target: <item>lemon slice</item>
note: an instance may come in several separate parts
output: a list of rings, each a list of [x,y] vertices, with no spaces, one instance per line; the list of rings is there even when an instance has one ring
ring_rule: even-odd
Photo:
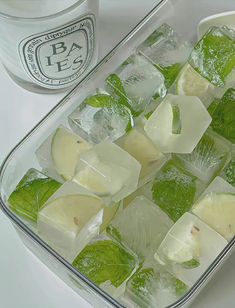
[[[201,97],[205,95],[205,94],[208,95],[208,91],[213,87],[210,83],[192,68],[190,64],[186,64],[182,70],[178,79],[176,83],[176,90],[177,94],[181,95],[190,96],[196,96]]]
[[[38,223],[38,229],[41,236],[47,241],[60,253],[68,260],[73,260],[76,256],[84,247],[94,235],[98,234],[102,222],[103,214],[103,205],[102,200],[96,197],[84,195],[67,195],[58,198],[50,202],[39,212]]]
[[[67,129],[60,127],[56,131],[53,137],[51,147],[51,151],[52,159],[54,163],[56,170],[65,180],[69,180],[73,177],[76,165],[80,155],[84,152],[91,148],[91,145],[89,144],[79,136],[76,135],[68,131]]]
[[[230,240],[234,237],[235,233],[235,194],[229,193],[212,193],[205,196],[202,200],[195,204],[192,211],[195,214],[205,222],[228,240]]]

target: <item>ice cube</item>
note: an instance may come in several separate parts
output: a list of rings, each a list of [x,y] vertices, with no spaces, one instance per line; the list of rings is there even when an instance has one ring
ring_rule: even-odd
[[[169,218],[159,207],[143,196],[139,196],[133,200],[129,206],[117,215],[114,218],[106,229],[106,232],[112,237],[124,244],[137,254],[141,260],[151,260],[157,248],[173,224],[173,223]]]
[[[206,182],[210,182],[220,171],[225,165],[229,160],[231,156],[231,144],[212,131],[208,130],[203,136],[199,142],[194,150],[189,154],[182,154],[178,156],[183,162],[188,169],[195,175],[203,181]]]
[[[205,78],[213,84],[217,86],[224,86],[226,77],[230,74],[233,69],[235,65],[235,32],[225,26],[220,28],[218,27],[211,27],[208,31],[196,45],[193,50],[190,56],[189,62],[194,68],[197,71]]]
[[[191,96],[171,95],[169,93],[149,118],[144,127],[145,132],[148,136],[163,153],[191,153],[211,123],[211,117],[202,103],[199,98]]]
[[[208,268],[227,244],[227,242],[224,238],[194,215],[190,213],[185,213],[174,225],[168,233],[158,249],[155,255],[156,260],[168,266],[173,275],[182,281],[188,286],[192,286]]]
[[[196,176],[192,175],[189,171],[184,168],[183,163],[176,159],[171,159],[164,165],[156,175],[155,180],[151,183],[152,187],[152,196],[153,200],[173,221],[177,221],[184,213],[190,209],[200,193],[204,187],[204,185]]]
[[[122,148],[135,158],[141,165],[140,181],[139,185],[143,185],[151,180],[155,174],[161,167],[163,165],[167,158],[164,154],[159,151],[149,138],[145,135],[144,131],[137,128],[133,128],[132,130],[115,142]]]
[[[84,152],[91,148],[91,145],[82,138],[63,126],[59,126],[40,146],[36,151],[36,155],[40,165],[47,174],[59,181],[63,182],[72,178],[74,174],[76,165],[80,155]]]
[[[134,54],[129,58],[112,74],[108,76],[106,80],[107,86],[107,91],[109,91],[111,95],[117,99],[119,103],[130,107],[132,114],[136,116],[147,108],[152,101],[154,97],[159,96],[164,97],[166,93],[166,89],[164,83],[164,78],[162,74],[145,58],[138,54]]]
[[[208,110],[211,115],[212,119],[211,126],[213,130],[234,144],[235,142],[235,114],[234,110],[235,106],[235,89],[230,89],[226,91],[224,95],[221,99],[217,99],[209,106]]]
[[[73,261],[73,265],[77,270],[88,278],[96,284],[102,289],[108,293],[115,298],[121,296],[125,291],[126,283],[130,276],[134,273],[138,266],[138,260],[135,254],[127,248],[121,245],[117,242],[112,240],[106,236],[99,236],[91,241]]]
[[[168,89],[172,84],[176,78],[182,67],[187,60],[192,49],[191,43],[185,41],[176,33],[173,30],[169,25],[163,24],[150,35],[138,48],[139,51],[154,64],[165,77],[165,84]]]
[[[228,240],[230,240],[234,237],[235,233],[235,188],[220,177],[216,177],[213,181],[203,193],[193,207],[192,212],[200,218],[211,227],[218,232]]]
[[[188,288],[184,283],[169,273],[155,265],[148,267],[144,266],[137,271],[130,279],[128,282],[125,294],[122,302],[127,303],[127,307],[137,307],[135,306],[146,308],[163,308],[173,303],[186,293]],[[128,302],[130,303],[128,306]]]
[[[111,201],[118,202],[137,189],[141,167],[140,163],[129,154],[118,146],[108,141],[104,141],[99,144],[95,145],[92,149],[82,154],[78,162],[76,173],[73,179],[76,182],[87,189],[100,196],[108,203]]]
[[[229,183],[235,187],[235,151],[233,150],[231,159],[230,160],[223,170],[221,174],[222,179],[223,178]]]
[[[74,132],[78,133],[85,138],[85,139],[94,143],[98,143],[102,141],[107,139],[111,141],[114,141],[120,137],[125,134],[128,129],[133,126],[133,120],[131,112],[125,105],[119,104],[118,100],[117,100],[112,97],[107,92],[99,90],[97,93],[86,98],[68,117],[69,123]]]
[[[23,177],[15,189],[11,194],[8,200],[9,206],[12,211],[26,219],[27,219],[35,223],[37,222],[38,214],[39,210],[43,207],[52,194],[61,186],[61,184],[45,175],[35,169],[29,169]]]
[[[50,197],[46,204],[39,213],[38,222],[38,229],[40,236],[68,261],[72,262],[77,255],[94,236],[98,235],[99,231],[104,220],[104,206],[103,201],[75,183],[71,181],[67,181],[56,192],[55,194]]]

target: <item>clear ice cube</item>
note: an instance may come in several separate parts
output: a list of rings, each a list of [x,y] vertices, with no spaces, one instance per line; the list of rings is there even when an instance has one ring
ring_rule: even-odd
[[[211,123],[211,117],[199,98],[191,96],[172,95],[168,94],[145,123],[144,130],[148,136],[163,153],[191,153],[196,146]],[[175,131],[175,125],[178,126],[178,131]]]
[[[92,149],[81,155],[77,165],[77,169],[73,180],[82,186],[101,197],[108,203],[111,201],[118,202],[137,189],[141,167],[140,163],[128,153],[116,145],[108,141],[104,141],[99,144],[95,145]]]
[[[73,131],[79,134],[89,141],[94,143],[98,143],[104,140],[114,141],[120,137],[125,134],[128,129],[133,126],[133,120],[131,112],[127,106],[118,103],[119,102],[106,92],[99,90],[95,94],[88,97],[69,115],[68,120],[71,127]]]
[[[199,195],[204,188],[204,184],[195,176],[190,173],[183,165],[179,160],[175,159],[171,159],[164,165],[156,175],[155,178],[151,184],[152,199],[173,221],[177,221],[186,211],[189,211]],[[149,193],[150,183],[146,187],[146,193]]]
[[[141,260],[152,260],[154,253],[169,230],[172,227],[173,223],[169,218],[159,207],[143,196],[139,196],[132,201],[126,209],[121,212],[111,221],[110,225],[106,228],[106,232],[112,237],[119,241],[136,253]]]
[[[223,249],[227,245],[227,241],[219,234],[191,213],[185,213],[174,225],[162,242],[155,255],[156,260],[167,266],[173,275],[182,281],[188,286],[192,286],[208,268]]]
[[[154,265],[149,267],[144,266],[137,271],[130,279],[127,284],[125,295],[122,301],[127,304],[127,307],[137,307],[135,306],[146,308],[163,308],[173,303],[186,293],[188,288],[184,283],[163,269],[158,266]]]
[[[143,185],[148,182],[154,177],[155,173],[159,170],[166,160],[167,158],[153,143],[146,135],[143,131],[137,128],[133,128],[132,130],[118,140],[117,139],[117,144],[135,158],[141,165],[140,181],[139,186]]]
[[[203,181],[208,182],[212,180],[222,169],[229,160],[231,156],[230,151],[231,153],[231,144],[212,131],[208,130],[203,136],[193,151],[189,154],[182,154],[178,156],[184,163],[187,168],[195,175]]]
[[[137,257],[132,251],[106,236],[102,235],[101,236],[94,238],[81,252],[75,259],[73,262],[73,266],[80,272],[112,296],[116,298],[124,294],[127,281],[136,270],[139,264]]]
[[[91,148],[90,144],[78,135],[61,125],[42,143],[36,151],[36,156],[40,165],[44,169],[45,173],[59,181],[63,182],[66,180],[71,180],[74,174],[77,162],[79,158],[80,154],[86,151]]]
[[[139,51],[155,65],[164,76],[165,80],[165,84],[168,89],[172,84],[176,78],[185,62],[186,62],[189,56],[192,49],[192,46],[190,42],[185,41],[176,33],[173,30],[169,25],[163,24],[150,35],[138,48]]]
[[[142,56],[138,54],[134,54],[123,63],[113,74],[109,75],[106,79],[107,89],[113,97],[119,101],[119,103],[130,107],[132,114],[136,116],[147,108],[151,103],[154,97],[164,97],[166,93],[166,89],[164,83],[164,77],[147,59]]]
[[[46,204],[39,213],[38,220],[38,229],[39,235],[67,260],[71,262],[92,238],[99,234],[99,231],[104,221],[104,214],[105,208],[102,200],[82,187],[71,181],[67,181],[49,198]]]

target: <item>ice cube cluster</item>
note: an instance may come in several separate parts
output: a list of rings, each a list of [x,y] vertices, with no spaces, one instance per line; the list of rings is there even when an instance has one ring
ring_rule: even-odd
[[[82,101],[78,101],[76,108],[68,117],[67,124],[61,125],[48,135],[35,153],[40,168],[27,171],[8,199],[10,209],[28,224],[47,244],[75,267],[78,271],[127,307],[164,307],[171,304],[185,294],[207,269],[235,234],[235,158],[234,154],[235,132],[235,32],[225,27],[213,27],[194,45],[186,41],[168,25],[164,24],[158,28],[114,71],[105,77],[102,88],[96,89]]]

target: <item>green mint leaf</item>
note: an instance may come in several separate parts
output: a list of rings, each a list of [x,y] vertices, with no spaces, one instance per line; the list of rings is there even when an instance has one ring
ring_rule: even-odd
[[[190,209],[195,199],[196,189],[196,178],[185,170],[178,161],[169,160],[163,167],[157,175],[153,183],[152,190],[152,196],[154,201],[174,222],[178,220],[182,215]]]
[[[167,89],[173,84],[177,77],[182,67],[183,66],[179,63],[177,63],[167,66],[164,67],[156,64],[156,68],[162,73],[165,79],[165,85]]]
[[[191,54],[189,59],[189,63],[193,66],[196,71],[213,84],[217,86],[224,86],[225,82],[225,79],[233,69],[235,66],[235,33],[230,29],[226,27],[218,28],[220,27],[211,27],[208,31],[196,45],[193,50]]]
[[[174,278],[173,277],[174,282],[176,295],[180,297],[184,295],[187,292],[188,288],[181,280]]]
[[[79,271],[92,281],[98,285],[100,285],[109,280],[114,287],[119,287],[131,274],[135,268],[136,264],[136,258],[132,255],[122,247],[114,242],[110,240],[102,240],[90,244],[86,246],[73,262],[73,266]]]
[[[195,259],[191,259],[191,260],[184,262],[181,264],[184,268],[189,269],[191,269],[196,268],[200,266],[200,262],[199,261]]]
[[[106,108],[111,107],[115,104],[117,103],[115,101],[110,95],[106,94],[97,94],[86,98],[84,101],[84,103],[92,107],[97,108]]]
[[[118,229],[111,225],[109,225],[106,229],[107,234],[108,234],[116,240],[120,242],[121,242],[121,239],[122,241],[121,235]]]
[[[211,126],[215,132],[216,131],[219,134],[233,143],[235,143],[235,111],[234,113],[235,107],[235,89],[228,89],[216,106],[214,105],[210,106],[209,109],[212,114],[212,121]],[[212,111],[213,108],[213,113]]]
[[[222,177],[229,183],[235,187],[235,159],[232,159],[229,163],[224,170],[222,174]]]
[[[153,277],[154,276],[154,272],[153,268],[143,268],[145,269],[140,269],[132,276],[130,281],[132,290],[139,296],[148,296],[149,294],[149,290],[148,286],[149,282]]]
[[[181,132],[181,123],[180,110],[178,106],[176,105],[174,106],[172,106],[173,119],[172,124],[172,134],[180,134]]]
[[[22,179],[17,186],[10,196],[8,200],[10,207],[13,211],[19,215],[31,220],[35,222],[37,221],[38,213],[52,194],[62,185],[58,182],[49,178],[38,171],[34,169],[30,169]]]

